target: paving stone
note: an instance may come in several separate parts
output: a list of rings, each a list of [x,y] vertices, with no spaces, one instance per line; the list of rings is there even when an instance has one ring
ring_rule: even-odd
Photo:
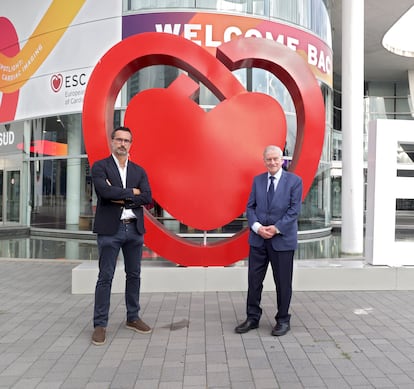
[[[151,334],[138,334],[125,328],[125,302],[122,294],[112,294],[106,345],[98,347],[91,344],[92,327],[93,295],[71,295],[71,270],[77,264],[63,261],[0,260],[0,385],[0,389],[55,389],[121,389],[125,388],[154,389],[206,389],[224,388],[251,389],[386,388],[411,389],[414,385],[414,291],[363,291],[293,292],[291,331],[285,336],[278,338],[270,335],[275,313],[275,292],[263,292],[263,316],[258,329],[242,335],[234,334],[234,327],[245,318],[245,292],[143,293],[141,297],[142,317],[154,328]]]

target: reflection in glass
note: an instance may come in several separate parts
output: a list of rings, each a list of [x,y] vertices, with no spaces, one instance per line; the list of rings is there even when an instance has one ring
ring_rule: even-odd
[[[14,222],[20,222],[20,171],[7,171],[7,203],[6,207],[7,211],[7,221]]]
[[[90,239],[76,240],[78,239],[60,239],[49,237],[47,239],[40,237],[32,237],[12,239],[0,239],[0,257],[22,259],[28,258],[35,259],[81,260],[97,260],[99,256],[95,238],[91,235]],[[295,254],[296,260],[340,258],[340,236],[333,234],[333,235],[318,239],[299,240],[299,247]],[[144,261],[155,260],[166,261],[148,248],[144,247],[143,253],[142,257]]]

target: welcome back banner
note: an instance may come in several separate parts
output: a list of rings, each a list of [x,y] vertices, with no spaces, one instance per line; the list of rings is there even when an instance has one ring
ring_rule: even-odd
[[[202,12],[175,12],[147,13],[122,16],[122,2],[110,0],[52,0],[22,1],[5,0],[0,2],[0,123],[52,115],[82,112],[84,94],[91,72],[101,57],[114,45],[126,37],[144,32],[164,32],[183,36],[213,53],[217,47],[223,43],[241,36],[252,36],[274,40],[299,53],[309,65],[316,77],[327,85],[332,86],[332,57],[331,42],[326,43],[314,35],[303,30],[286,24],[252,17]],[[115,107],[121,106],[119,97]]]
[[[123,38],[142,32],[164,32],[182,36],[194,42],[215,54],[215,49],[223,43],[239,37],[255,37],[269,39],[276,41],[299,53],[309,65],[316,78],[332,88],[332,55],[331,42],[326,43],[316,36],[301,29],[283,23],[252,17],[210,13],[194,12],[166,12],[124,16],[123,21],[122,32]]]

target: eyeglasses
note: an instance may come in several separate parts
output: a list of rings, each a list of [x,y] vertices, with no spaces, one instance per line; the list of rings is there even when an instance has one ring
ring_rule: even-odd
[[[122,143],[129,144],[132,142],[130,139],[116,138],[113,139],[113,140],[118,143]]]

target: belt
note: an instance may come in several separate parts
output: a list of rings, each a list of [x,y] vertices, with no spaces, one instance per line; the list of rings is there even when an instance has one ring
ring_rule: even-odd
[[[134,218],[130,218],[128,219],[123,219],[119,220],[122,222],[120,223],[127,224],[133,223],[138,219]]]

